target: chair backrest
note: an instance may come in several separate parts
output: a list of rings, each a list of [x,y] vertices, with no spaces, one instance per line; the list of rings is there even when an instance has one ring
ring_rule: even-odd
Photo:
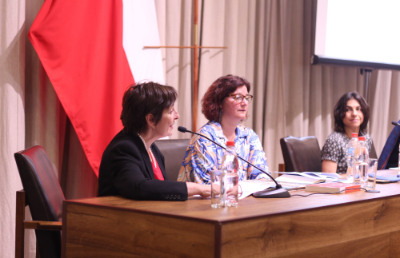
[[[45,150],[40,146],[35,146],[25,150],[14,154],[17,165],[24,190],[26,194],[26,201],[29,206],[33,220],[48,221],[61,221],[62,209],[63,202],[65,198],[51,163]],[[40,256],[41,258],[52,257],[61,257],[61,232],[55,231],[35,230]]]
[[[285,164],[285,170],[289,172],[290,171],[303,172],[308,171],[312,171],[319,172],[322,170],[321,161],[321,151],[318,142],[317,137],[313,136],[298,138],[291,136],[280,139],[281,148]]]
[[[372,141],[371,150],[369,154],[369,158],[372,158],[376,159],[378,158],[377,155],[375,147],[373,142]]]
[[[169,139],[165,140],[157,140],[155,143],[160,150],[164,157],[165,161],[165,167],[168,180],[172,181],[176,181],[179,173],[186,150],[190,142],[190,139]]]

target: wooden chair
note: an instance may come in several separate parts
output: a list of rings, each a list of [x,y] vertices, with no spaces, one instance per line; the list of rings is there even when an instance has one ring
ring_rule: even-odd
[[[16,224],[15,257],[24,258],[24,229],[35,229],[37,244],[37,258],[39,253],[41,258],[54,257],[61,257],[61,231],[62,225],[61,221],[62,205],[65,199],[54,170],[45,150],[40,146],[35,146],[26,150],[14,154],[24,190],[17,192],[16,213]],[[32,216],[33,221],[25,221],[25,206],[28,205]]]
[[[168,180],[176,181],[180,170],[185,153],[191,139],[168,139],[166,140],[157,140],[155,143],[163,155],[165,160],[165,167]]]
[[[285,165],[284,167],[287,172],[293,171],[300,172],[312,171],[317,172],[321,172],[322,168],[321,163],[321,151],[318,142],[317,137],[313,136],[298,138],[291,136],[287,136],[289,137],[281,138],[280,141],[281,147]]]

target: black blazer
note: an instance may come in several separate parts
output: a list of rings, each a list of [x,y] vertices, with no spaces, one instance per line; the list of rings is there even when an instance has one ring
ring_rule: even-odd
[[[167,177],[165,171],[165,164],[163,156],[155,144],[152,144],[151,149],[163,174],[165,181],[156,180],[153,171],[150,159],[142,141],[137,135],[128,134],[120,131],[109,144],[103,154],[99,171],[99,181],[98,196],[105,196],[120,195],[130,199],[147,200],[186,200],[188,196],[186,182],[167,181]]]

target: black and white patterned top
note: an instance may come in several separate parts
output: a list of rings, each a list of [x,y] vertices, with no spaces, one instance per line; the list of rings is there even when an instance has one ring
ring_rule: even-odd
[[[346,173],[347,169],[347,156],[346,158],[347,150],[347,146],[350,140],[344,133],[334,132],[328,136],[324,145],[321,152],[321,160],[329,160],[337,163],[337,173]],[[367,133],[365,136],[369,152],[371,151],[372,139]]]

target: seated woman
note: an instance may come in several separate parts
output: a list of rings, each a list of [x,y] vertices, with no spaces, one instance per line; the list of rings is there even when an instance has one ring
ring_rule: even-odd
[[[352,136],[352,133],[356,133],[360,136],[365,136],[369,152],[371,151],[372,139],[366,132],[368,122],[370,114],[370,110],[369,106],[362,96],[356,92],[349,92],[342,96],[334,107],[334,115],[335,125],[334,132],[328,136],[321,152],[322,166],[322,172],[342,173],[346,173],[347,169],[347,146]]]
[[[266,157],[261,144],[259,138],[255,132],[240,123],[247,117],[249,104],[252,100],[253,96],[248,94],[250,90],[250,85],[248,81],[243,78],[231,75],[227,75],[219,78],[209,87],[202,100],[202,112],[209,121],[207,124],[200,128],[199,132],[225,147],[228,141],[234,141],[236,153],[243,158],[266,171],[268,170]],[[210,178],[209,171],[220,168],[222,160],[224,154],[224,150],[208,140],[199,136],[193,136],[186,152],[178,178],[178,181],[192,181],[204,184],[210,184]],[[268,178],[268,176],[239,159],[239,180]]]
[[[127,198],[145,200],[186,200],[188,196],[198,194],[207,198],[211,193],[210,187],[199,184],[170,181],[166,178],[164,157],[154,143],[159,138],[172,135],[174,122],[180,116],[173,106],[178,95],[173,87],[161,85],[151,82],[131,86],[124,94],[123,98],[121,118],[124,127],[110,142],[103,154],[99,172],[99,183],[98,196],[120,195]]]

